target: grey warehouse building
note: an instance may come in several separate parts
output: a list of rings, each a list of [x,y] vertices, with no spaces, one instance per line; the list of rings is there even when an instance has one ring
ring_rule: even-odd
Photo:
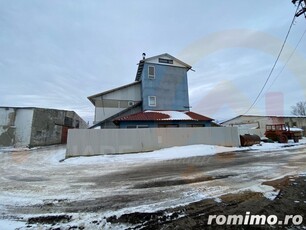
[[[0,146],[29,147],[58,144],[63,144],[67,142],[68,129],[81,128],[88,128],[87,124],[78,114],[73,111],[62,110],[30,107],[0,107]]]

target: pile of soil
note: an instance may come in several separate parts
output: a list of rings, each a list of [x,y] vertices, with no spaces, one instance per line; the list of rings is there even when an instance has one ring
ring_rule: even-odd
[[[296,177],[286,177],[276,180],[263,183],[263,184],[272,186],[279,191],[278,194],[274,200],[270,200],[264,197],[261,193],[251,192],[247,192],[236,194],[228,194],[221,197],[219,201],[209,199],[174,208],[171,208],[155,212],[147,213],[136,212],[122,215],[123,216],[111,216],[106,220],[114,224],[119,223],[131,224],[129,229],[226,229],[256,229],[260,228],[265,229],[306,229],[306,218],[304,218],[306,211],[306,175]],[[249,225],[245,224],[237,225],[218,225],[214,220],[210,226],[208,222],[209,215],[241,215],[245,217],[248,211],[250,215],[266,215],[266,217],[273,215],[277,216],[277,219],[282,221],[285,220],[285,215],[302,216],[303,218],[300,224],[296,225],[290,220],[288,224],[262,225]],[[301,220],[299,217],[295,220]]]

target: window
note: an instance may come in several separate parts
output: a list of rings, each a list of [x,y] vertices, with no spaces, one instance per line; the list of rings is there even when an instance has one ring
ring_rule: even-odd
[[[135,128],[133,129],[138,128],[147,128],[150,126],[146,125],[127,125],[126,128]]]
[[[148,98],[148,102],[149,106],[155,107],[156,105],[156,96],[149,96]]]
[[[148,66],[148,78],[151,79],[155,79],[155,67],[153,66]]]
[[[150,126],[146,125],[137,125],[137,128],[148,128]]]
[[[177,124],[158,124],[158,128],[175,128],[180,126]]]
[[[169,59],[159,58],[159,63],[172,64],[173,64],[173,60]]]
[[[188,124],[187,127],[205,127],[205,124]]]

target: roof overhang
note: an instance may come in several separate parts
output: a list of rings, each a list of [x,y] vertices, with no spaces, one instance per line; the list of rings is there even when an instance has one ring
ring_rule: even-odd
[[[127,122],[134,121],[205,121],[209,122],[213,120],[214,119],[193,112],[187,111],[142,111],[144,112],[140,112],[133,114],[117,118],[113,121],[116,125],[117,124],[123,121]]]
[[[166,57],[175,61],[184,67],[187,68],[187,71],[193,68],[191,66],[184,62],[174,57],[167,53],[163,53],[165,54],[158,55],[148,58],[140,60],[138,64],[138,67],[136,75],[135,81],[139,81],[141,80],[141,76],[144,66],[145,63],[147,62],[147,63],[155,59],[157,59],[161,57]]]
[[[95,105],[94,100],[94,98],[103,96],[110,93],[121,90],[125,88],[126,88],[136,85],[140,84],[140,82],[138,81],[136,82],[135,82],[125,85],[109,90],[105,91],[101,93],[97,94],[87,97],[91,102],[94,106]]]

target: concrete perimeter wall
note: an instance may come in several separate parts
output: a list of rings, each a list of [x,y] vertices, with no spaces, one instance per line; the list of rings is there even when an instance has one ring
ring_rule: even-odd
[[[240,146],[240,141],[237,127],[205,127],[203,128],[156,128],[134,129],[89,129],[69,130],[67,146],[66,157],[100,155],[105,154],[126,153],[150,151],[157,150],[163,148],[175,146],[180,146],[198,144],[205,144],[227,146]]]

